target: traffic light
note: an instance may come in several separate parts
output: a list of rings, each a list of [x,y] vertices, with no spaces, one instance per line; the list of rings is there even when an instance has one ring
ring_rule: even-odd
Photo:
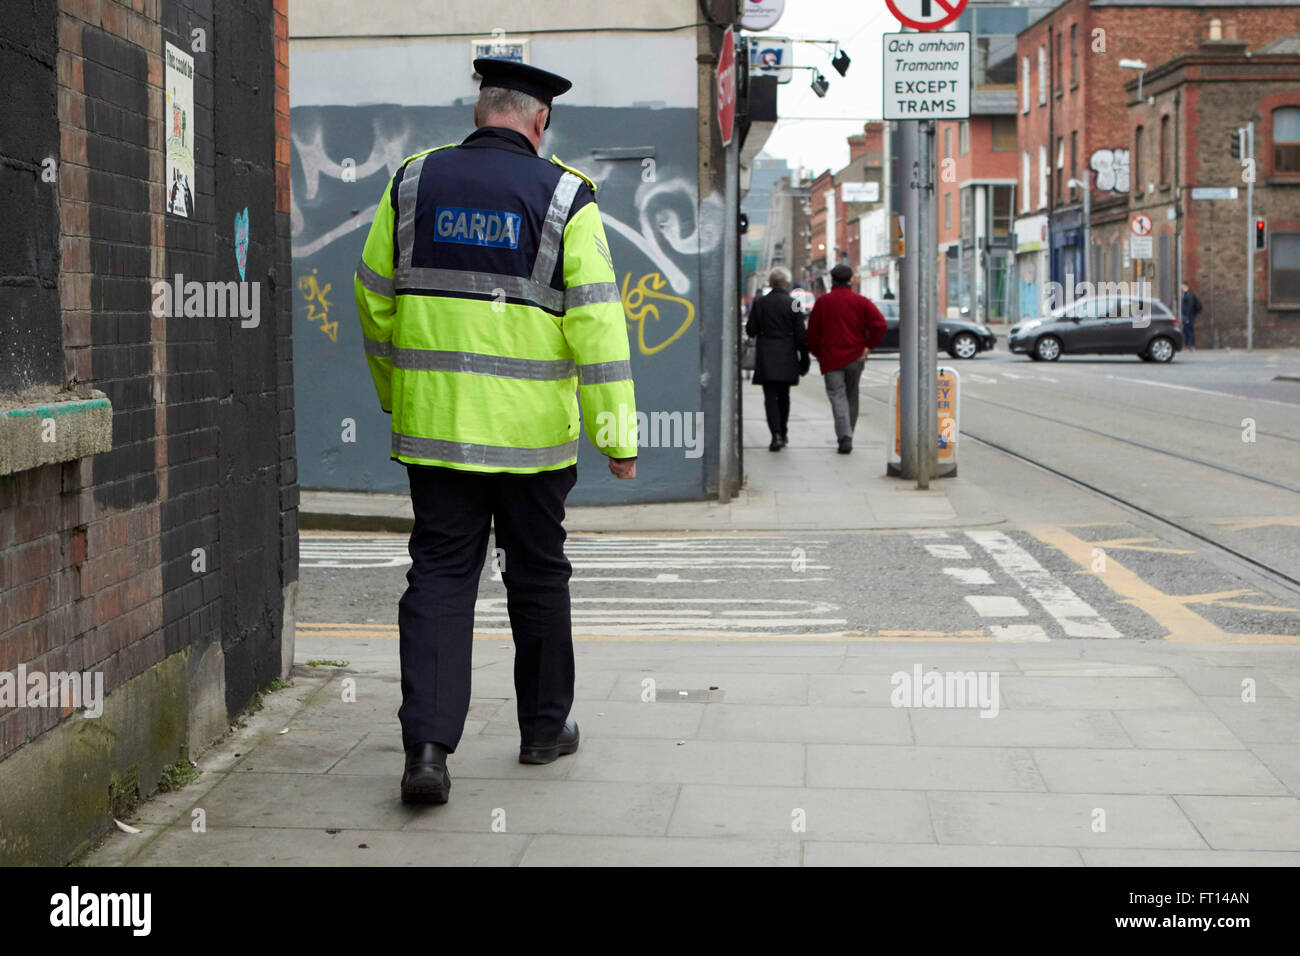
[[[1266,219],[1257,217],[1254,226],[1255,241],[1254,248],[1257,250],[1264,250],[1266,246],[1267,232]]]
[[[1242,129],[1236,129],[1231,132],[1231,144],[1230,146],[1232,159],[1241,160],[1243,152],[1242,145]]]

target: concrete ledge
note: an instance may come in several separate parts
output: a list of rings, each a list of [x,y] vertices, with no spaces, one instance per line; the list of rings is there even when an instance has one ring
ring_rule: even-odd
[[[51,386],[27,391],[15,396],[0,397],[0,475],[11,474],[48,464],[74,460],[110,450],[112,446],[112,406],[106,395],[98,390],[85,387],[72,391]]]

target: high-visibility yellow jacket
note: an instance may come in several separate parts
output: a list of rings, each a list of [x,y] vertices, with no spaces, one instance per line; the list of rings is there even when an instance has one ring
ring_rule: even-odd
[[[385,187],[353,281],[368,362],[382,408],[393,415],[392,458],[401,462],[477,471],[529,473],[563,468],[576,462],[580,404],[587,437],[607,456],[626,459],[637,455],[636,415],[626,322],[592,181],[555,159],[543,161],[521,133],[498,127],[480,127],[462,143],[426,150],[407,159]]]

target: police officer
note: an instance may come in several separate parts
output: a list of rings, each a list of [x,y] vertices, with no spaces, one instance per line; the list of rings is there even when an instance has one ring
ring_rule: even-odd
[[[541,159],[538,152],[554,98],[571,88],[570,80],[524,64],[482,57],[473,63],[482,80],[474,114],[476,130],[459,143],[424,151],[407,159],[385,188],[353,282],[367,358],[382,409],[392,415],[392,458],[407,467],[415,519],[409,547],[412,563],[399,609],[402,703],[399,714],[407,760],[401,786],[403,802],[446,803],[451,788],[445,759],[459,744],[470,699],[474,608],[491,526],[495,525],[494,565],[502,572],[515,645],[514,673],[522,763],[540,764],[577,751],[580,732],[568,715],[573,701],[574,669],[568,584],[571,569],[563,551],[565,498],[575,483],[580,406],[587,437],[608,457],[610,471],[621,480],[635,477],[637,446],[634,397],[624,312],[591,180],[556,159]]]

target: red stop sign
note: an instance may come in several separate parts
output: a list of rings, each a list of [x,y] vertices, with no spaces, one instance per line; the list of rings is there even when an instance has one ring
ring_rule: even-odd
[[[733,137],[735,121],[736,89],[736,68],[734,30],[728,29],[724,36],[716,70],[717,116],[724,147],[729,145]]]

